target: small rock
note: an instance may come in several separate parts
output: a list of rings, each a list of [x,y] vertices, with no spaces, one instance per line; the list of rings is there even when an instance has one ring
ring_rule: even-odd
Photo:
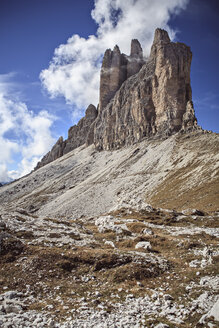
[[[141,282],[137,281],[137,285],[140,287],[143,287],[143,284]]]
[[[192,267],[196,268],[200,266],[200,261],[198,260],[194,260],[190,262],[189,265],[191,267]]]
[[[160,323],[153,328],[169,328],[169,326],[165,324],[161,323]]]
[[[138,242],[135,247],[136,249],[143,248],[147,250],[151,250],[151,246],[150,242],[142,241],[143,242]]]
[[[51,319],[50,319],[47,324],[49,328],[51,328],[55,327],[55,322]]]
[[[217,302],[216,302],[208,313],[207,316],[210,317],[215,317],[213,318],[217,321],[219,321],[219,300],[218,298]]]
[[[154,234],[152,230],[148,228],[142,230],[142,234],[151,235],[153,235]]]
[[[1,221],[0,222],[0,230],[5,230],[6,226],[5,222]]]
[[[165,300],[173,300],[173,297],[171,295],[167,294],[165,294],[164,297]]]
[[[113,247],[111,248],[115,248],[115,244],[111,241],[105,241],[105,243],[103,244]]]
[[[206,246],[202,252],[202,255],[205,257],[207,257],[211,255],[212,255],[212,250],[211,250],[207,247]]]
[[[126,297],[126,299],[133,299],[134,297],[134,295],[132,294],[128,294]]]
[[[22,296],[22,293],[19,293],[15,291],[9,291],[5,293],[4,294],[4,298],[7,299],[12,299]]]
[[[96,291],[95,294],[95,296],[100,297],[101,295],[99,291]]]
[[[156,300],[158,297],[157,293],[153,293],[155,294],[151,294],[153,295],[151,296],[153,300]]]
[[[204,216],[205,214],[204,212],[196,209],[185,209],[187,210],[183,210],[182,213],[186,215],[191,215]]]
[[[4,307],[4,309],[7,314],[10,313],[16,313],[16,314],[20,313],[21,310],[22,312],[22,307],[20,305],[12,304],[5,304]]]

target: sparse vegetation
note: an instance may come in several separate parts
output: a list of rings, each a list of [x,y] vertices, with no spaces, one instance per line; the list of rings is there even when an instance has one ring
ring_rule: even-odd
[[[118,301],[125,302],[127,295],[131,294],[136,298],[148,296],[152,297],[153,293],[162,290],[170,294],[176,306],[182,305],[186,308],[192,299],[197,299],[201,292],[199,285],[200,279],[205,276],[214,277],[218,273],[218,255],[214,256],[210,264],[205,269],[190,266],[191,261],[202,261],[202,254],[204,247],[208,246],[211,251],[216,250],[217,239],[204,232],[194,235],[189,233],[175,236],[170,229],[199,227],[205,229],[212,220],[208,215],[193,220],[189,215],[184,215],[157,210],[152,212],[142,211],[121,211],[114,213],[115,221],[118,226],[125,223],[130,233],[118,234],[114,231],[98,232],[95,222],[91,220],[78,223],[82,232],[90,232],[86,235],[93,238],[89,245],[79,246],[68,243],[61,246],[49,245],[49,240],[37,244],[34,240],[37,238],[26,231],[17,231],[7,230],[11,236],[8,240],[7,252],[2,252],[0,260],[0,293],[3,293],[5,287],[25,293],[28,287],[35,299],[34,303],[27,304],[27,310],[48,311],[55,316],[57,320],[63,321],[66,317],[66,307],[73,313],[80,308],[80,299],[84,298],[91,308],[96,309],[102,303],[107,313],[112,313]],[[177,324],[164,317],[146,317],[144,327],[151,327],[160,322],[167,324],[171,327],[187,328],[192,323],[197,324],[201,314],[197,314],[185,318],[183,323]],[[74,225],[73,221],[71,225],[63,223],[61,219],[50,219],[46,218],[44,222],[52,222],[52,226],[45,225],[44,229],[50,229],[48,236],[54,241],[60,239],[60,235],[66,234],[53,232],[61,227],[65,230]],[[153,250],[135,250],[135,244],[140,241],[150,241]],[[66,235],[70,236],[73,243],[82,242],[81,233],[74,233],[70,231]],[[146,235],[141,232],[149,226],[153,233]],[[104,244],[106,240],[115,243],[115,249]],[[29,243],[24,246],[18,239],[14,238],[13,234]],[[196,286],[188,293],[187,286]],[[214,226],[219,217],[215,217]],[[181,219],[177,220],[181,215]]]

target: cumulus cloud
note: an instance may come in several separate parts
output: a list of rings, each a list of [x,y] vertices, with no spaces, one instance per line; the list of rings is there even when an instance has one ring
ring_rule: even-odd
[[[51,115],[46,111],[41,111],[37,114],[27,108],[26,104],[13,99],[13,101],[7,91],[7,84],[2,83],[5,78],[0,76],[1,85],[0,86],[0,182],[6,182],[19,177],[28,173],[34,168],[42,156],[44,154],[49,150],[54,142],[51,132],[51,127],[55,119],[55,117]],[[7,167],[15,161],[18,157],[20,161],[16,170],[8,171]]]
[[[53,98],[60,95],[65,97],[67,103],[75,104],[77,108],[85,108],[91,103],[97,105],[98,101],[99,80],[99,76],[101,61],[104,51],[108,48],[113,48],[115,44],[118,44],[122,52],[129,53],[131,39],[136,38],[140,41],[144,50],[144,54],[148,55],[153,36],[154,30],[158,27],[167,29],[171,37],[174,38],[174,32],[168,25],[171,14],[178,14],[181,10],[185,8],[189,0],[108,0],[96,0],[91,15],[98,27],[96,35],[92,35],[85,39],[76,34],[69,38],[66,44],[62,44],[55,49],[54,56],[48,68],[42,71],[40,75],[41,80],[44,87]]]

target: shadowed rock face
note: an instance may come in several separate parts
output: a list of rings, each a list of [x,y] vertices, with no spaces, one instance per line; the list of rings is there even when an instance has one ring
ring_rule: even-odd
[[[65,140],[63,140],[63,137],[60,137],[56,143],[51,150],[51,151],[46,154],[41,161],[37,163],[36,169],[37,169],[51,162],[78,147],[82,145],[86,142],[88,136],[88,132],[92,137],[92,131],[91,127],[93,123],[97,116],[97,110],[95,106],[91,104],[92,105],[89,105],[85,113],[85,117],[84,117],[79,121],[77,125],[72,126],[68,131],[68,138]]]
[[[35,169],[37,169],[49,163],[62,156],[63,156],[63,151],[65,147],[65,140],[64,142],[62,135],[57,141],[55,145],[52,147],[51,151],[50,151],[43,157],[41,161],[37,163],[37,165]]]
[[[85,113],[85,117],[80,120],[77,125],[76,125],[72,127],[68,130],[68,138],[66,141],[66,145],[63,154],[65,154],[74,149],[82,145],[86,142],[88,134],[89,133],[91,133],[91,126],[92,124],[95,120],[97,116],[97,110],[95,106],[91,104],[92,105],[89,105]]]
[[[139,42],[137,39],[133,39],[131,43],[131,50],[130,55],[131,56],[127,57],[128,62],[127,65],[127,78],[139,72],[141,68],[145,62],[143,59],[143,51]]]
[[[106,106],[113,97],[118,89],[119,89],[121,85],[127,78],[127,60],[124,54],[121,54],[119,47],[115,46],[113,50],[107,49],[104,56],[101,69],[100,82],[100,95],[99,104],[100,112]]]
[[[97,149],[113,149],[142,140],[145,137],[150,137],[154,135],[168,136],[182,129],[194,127],[197,123],[194,113],[192,101],[192,95],[190,83],[190,69],[192,54],[189,47],[182,43],[175,43],[171,42],[167,32],[158,28],[155,32],[154,41],[151,50],[150,57],[137,74],[133,75],[125,81],[107,106],[100,111],[94,125],[94,143]],[[140,45],[136,40],[132,40],[131,56],[138,59],[143,58]],[[136,62],[133,68],[135,72]]]
[[[135,39],[131,41],[131,51],[129,56],[121,53],[119,47],[115,46],[113,50],[107,48],[103,59],[100,76],[100,94],[98,110],[93,105],[89,106],[84,117],[80,120],[78,124],[70,128],[68,132],[68,140],[59,139],[52,149],[37,166],[37,169],[85,143],[88,145],[95,144],[96,149],[116,149],[139,141],[146,137],[159,136],[169,136],[181,130],[192,129],[198,125],[194,112],[190,82],[190,70],[192,55],[190,48],[184,44],[171,42],[167,32],[161,29],[156,29],[150,55],[146,62],[143,57],[143,52],[139,41]]]
[[[145,62],[143,59],[143,52],[140,44],[138,40],[134,39],[131,43],[131,51],[130,56],[124,55],[126,54],[121,54],[119,47],[116,45],[113,50],[107,49],[104,56],[101,69],[100,80],[100,93],[99,106],[100,112],[109,102],[114,96],[121,86],[124,81],[131,76],[139,72],[142,66]]]

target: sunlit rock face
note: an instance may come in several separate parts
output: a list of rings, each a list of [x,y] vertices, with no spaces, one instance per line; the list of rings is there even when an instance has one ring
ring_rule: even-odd
[[[133,40],[131,46],[131,53],[127,66],[127,80],[113,89],[115,93],[114,97],[111,96],[112,89],[108,92],[104,89],[105,81],[101,74],[101,79],[104,83],[100,88],[100,110],[97,118],[94,124],[94,144],[99,149],[111,149],[118,148],[126,144],[131,144],[141,140],[146,137],[150,137],[156,135],[168,136],[180,130],[194,127],[197,123],[194,113],[192,101],[192,95],[190,83],[190,70],[192,55],[190,48],[182,43],[175,43],[171,42],[167,32],[158,28],[155,33],[150,55],[145,64],[143,66],[143,56],[140,44],[137,40]],[[114,74],[112,70],[110,74]],[[111,84],[107,84],[109,88]]]

